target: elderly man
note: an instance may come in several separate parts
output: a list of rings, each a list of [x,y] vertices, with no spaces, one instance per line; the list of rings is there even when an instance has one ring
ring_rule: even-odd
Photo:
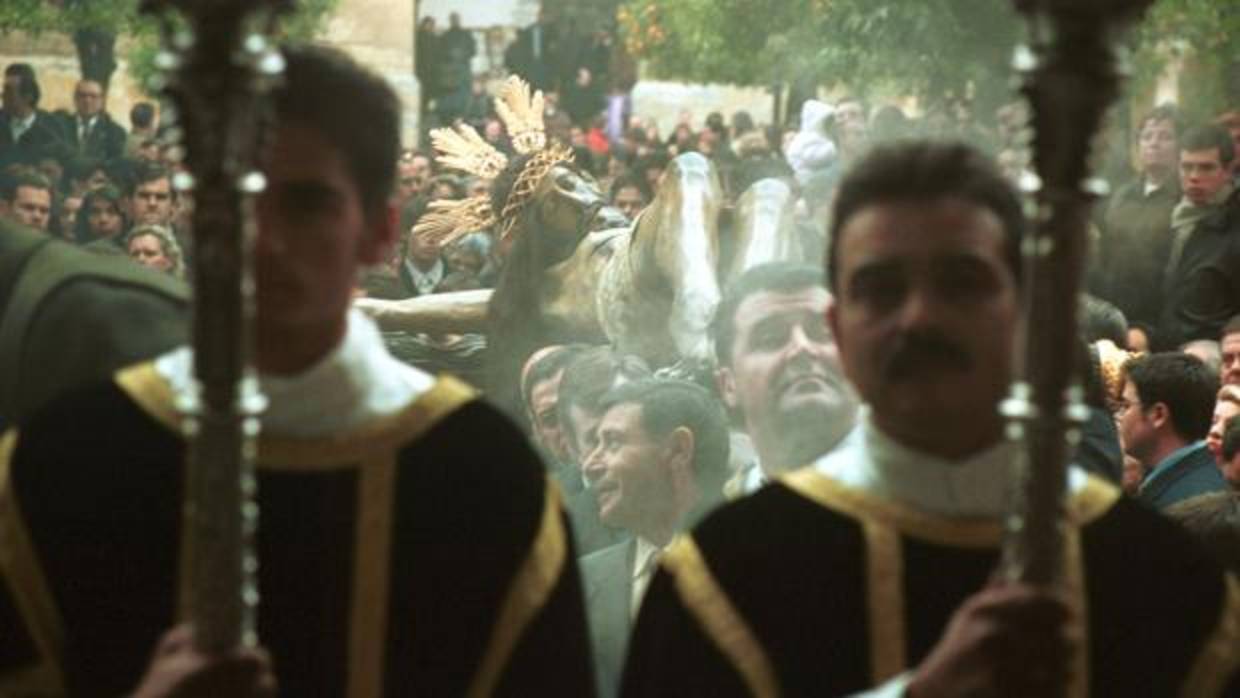
[[[104,109],[105,93],[101,84],[95,80],[83,79],[76,84],[73,95],[74,113],[62,112],[57,113],[63,138],[74,154],[95,158],[104,161],[111,161],[123,156],[127,139],[125,129],[115,122]]]
[[[994,165],[964,145],[915,143],[878,147],[851,169],[835,201],[827,264],[835,300],[826,313],[846,373],[870,408],[839,448],[761,491],[719,510],[664,554],[635,628],[622,693],[633,696],[846,695],[871,690],[886,696],[1040,696],[1068,686],[1074,695],[1209,695],[1219,687],[1240,651],[1240,588],[1181,529],[1077,468],[1070,470],[1068,561],[1064,583],[1053,589],[1005,581],[996,573],[1014,449],[995,406],[1009,391],[1020,315],[1020,241],[1025,224],[1020,200]],[[1157,580],[1157,589],[1131,582]]]
[[[426,375],[389,355],[374,325],[349,309],[359,267],[382,260],[397,237],[392,196],[400,121],[399,104],[389,85],[337,52],[312,48],[289,48],[284,83],[274,97],[277,126],[264,159],[269,186],[257,201],[255,353],[260,382],[268,398],[256,475],[262,526],[256,540],[262,598],[257,630],[273,659],[284,695],[406,695],[412,686],[425,695],[591,695],[593,683],[573,548],[554,486],[520,431],[458,381]],[[186,445],[180,436],[175,397],[192,388],[192,350],[184,347],[119,372],[114,381],[55,402],[0,440],[0,504],[6,532],[22,541],[21,555],[3,557],[0,609],[47,609],[44,613],[9,614],[0,648],[0,683],[38,680],[31,693],[122,695],[134,685],[158,636],[176,620],[180,560],[184,558],[180,496]]]
[[[738,474],[738,479],[729,484],[729,495],[749,493],[783,473],[807,464],[836,445],[854,427],[858,404],[857,395],[841,374],[837,347],[823,321],[830,294],[824,288],[821,271],[806,265],[774,263],[751,269],[737,279],[727,291],[716,313],[714,339],[718,359],[717,384],[726,405],[736,412],[756,451],[758,461]]]
[[[699,386],[680,381],[649,379],[615,387],[602,399],[597,445],[583,463],[604,523],[627,530],[633,538],[587,556],[581,560],[600,696],[616,695],[631,623],[655,568],[659,552],[683,529],[720,500],[726,475],[729,445],[725,416],[718,402]]]

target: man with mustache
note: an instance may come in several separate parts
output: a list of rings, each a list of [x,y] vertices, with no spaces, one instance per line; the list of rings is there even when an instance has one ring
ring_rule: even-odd
[[[837,346],[822,320],[830,297],[825,288],[821,270],[797,263],[769,263],[746,271],[729,287],[716,313],[714,336],[719,367],[715,378],[724,403],[736,413],[756,452],[757,460],[728,483],[729,495],[749,494],[781,474],[806,463],[831,449],[855,426],[857,395],[841,374]]]
[[[869,407],[843,445],[762,490],[716,511],[664,553],[637,621],[623,684],[623,696],[744,695],[1018,696],[1075,695],[1216,695],[1224,688],[1240,660],[1240,587],[1180,528],[1077,467],[1070,468],[1065,512],[1067,551],[1063,581],[1049,588],[1008,581],[999,572],[1001,539],[1016,445],[1005,440],[1005,424],[997,409],[1013,378],[1020,315],[1022,202],[992,162],[965,145],[912,142],[877,147],[849,171],[835,200],[826,266],[835,299],[825,312],[845,372]]]

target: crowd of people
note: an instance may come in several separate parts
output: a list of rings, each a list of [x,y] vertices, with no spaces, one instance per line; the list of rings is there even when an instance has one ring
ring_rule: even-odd
[[[1240,573],[1240,116],[1238,111],[1189,127],[1171,105],[1155,108],[1136,127],[1134,173],[1097,207],[1079,340],[1087,419],[1074,446],[1068,507],[1075,555],[1062,590],[995,579],[1013,450],[996,407],[1012,383],[1020,317],[1021,241],[1028,227],[1016,185],[1029,174],[1019,105],[980,120],[960,106],[918,117],[853,96],[804,102],[794,123],[764,126],[745,113],[682,116],[670,135],[631,110],[607,34],[569,40],[541,20],[520,33],[505,62],[546,92],[546,135],[572,146],[574,166],[631,225],[654,198],[671,159],[695,151],[713,162],[730,203],[759,179],[778,178],[793,188],[804,258],[754,266],[725,287],[711,328],[715,362],[709,381],[674,378],[645,359],[589,342],[548,345],[520,358],[520,433],[463,385],[414,370],[349,302],[358,295],[394,300],[496,287],[506,263],[499,231],[481,228],[445,246],[413,229],[439,202],[492,193],[490,182],[446,167],[427,149],[366,150],[324,120],[282,102],[270,169],[273,197],[311,173],[346,174],[344,191],[325,187],[357,217],[269,208],[259,228],[289,259],[260,259],[260,270],[324,263],[300,295],[259,293],[258,369],[273,380],[264,430],[286,440],[262,482],[264,602],[273,608],[259,626],[283,691],[303,696],[361,685],[396,696],[406,684],[440,695],[849,695],[1042,695],[1056,684],[1104,695],[1238,695],[1240,585],[1222,569]],[[168,632],[148,666],[143,652],[172,624],[177,513],[173,500],[93,532],[137,497],[180,488],[163,464],[183,458],[183,443],[171,443],[143,385],[187,383],[190,355],[184,347],[38,414],[1,443],[0,505],[21,500],[31,543],[47,557],[33,577],[0,558],[24,634],[0,648],[0,680],[35,667],[69,687],[128,691],[148,667],[142,695],[172,695],[208,668],[225,672],[235,694],[272,692],[271,659],[259,653],[204,659],[182,625]],[[79,81],[72,113],[40,111],[38,81],[25,63],[7,67],[0,127],[0,215],[96,253],[119,255],[181,277],[189,201],[171,185],[176,164],[147,104],[135,107],[129,134],[102,112],[99,84]],[[513,152],[483,81],[468,70],[477,46],[455,15],[441,34],[430,17],[419,27],[419,74],[440,124],[469,124],[501,152]],[[358,108],[395,142],[394,96],[376,79],[337,55],[294,52],[287,90],[315,91],[320,109]],[[27,603],[55,598],[71,640],[58,658]],[[486,337],[430,336],[418,341],[471,357]],[[380,573],[367,616],[340,600]],[[391,161],[390,173],[371,182],[341,162]],[[108,626],[137,597],[149,610],[119,631]],[[90,424],[67,448],[56,439],[66,424]],[[325,631],[307,640],[304,618],[323,618]],[[57,499],[74,477],[91,488]],[[389,583],[415,590],[408,598],[386,592]],[[340,465],[340,482],[314,479]],[[106,643],[104,660],[81,656]]]

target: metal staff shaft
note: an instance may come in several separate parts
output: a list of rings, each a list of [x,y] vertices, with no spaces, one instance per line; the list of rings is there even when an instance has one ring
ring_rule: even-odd
[[[253,540],[257,519],[254,466],[262,402],[252,362],[253,282],[251,251],[256,235],[253,197],[263,190],[264,178],[256,169],[268,91],[284,65],[281,57],[265,38],[278,11],[285,3],[250,0],[147,0],[142,10],[158,14],[164,31],[166,47],[157,60],[167,73],[165,91],[179,121],[187,168],[174,181],[181,191],[193,192],[192,237],[194,389],[177,398],[189,447],[184,516],[186,529],[181,601],[195,627],[195,644],[210,652],[256,643],[255,614],[258,598]]]
[[[1061,580],[1066,528],[1067,463],[1070,446],[1079,441],[1080,427],[1088,415],[1077,386],[1077,309],[1082,274],[1088,253],[1087,232],[1090,207],[1106,185],[1089,178],[1089,156],[1107,110],[1118,94],[1122,82],[1115,40],[1119,30],[1139,17],[1152,0],[1016,0],[1017,8],[1028,17],[1032,43],[1018,50],[1016,63],[1024,78],[1022,90],[1031,106],[1034,134],[1033,155],[1038,177],[1025,188],[1034,195],[1033,233],[1025,242],[1025,343],[1017,372],[1020,377],[1001,409],[1009,419],[1009,433],[1024,444],[1015,508],[1008,518],[1003,570],[1009,578],[1037,584],[1052,585]]]

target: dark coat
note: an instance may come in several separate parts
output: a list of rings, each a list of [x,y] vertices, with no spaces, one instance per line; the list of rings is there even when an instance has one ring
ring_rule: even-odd
[[[1167,348],[1174,348],[1186,342],[1198,339],[1218,340],[1222,325],[1233,315],[1240,312],[1240,266],[1235,264],[1240,252],[1237,248],[1237,240],[1240,236],[1240,191],[1237,191],[1216,211],[1199,222],[1187,239],[1175,270],[1166,279],[1162,291],[1166,299],[1158,329],[1159,342]]]
[[[184,344],[188,336],[188,288],[184,283],[121,258],[93,254],[23,227],[0,221],[0,421],[15,421],[66,390],[106,378],[119,368]]]
[[[1200,442],[1191,449],[1173,456],[1156,465],[1142,483],[1138,498],[1159,509],[1164,509],[1180,501],[1199,495],[1229,489],[1204,442]]]
[[[108,114],[101,112],[83,142],[79,139],[77,115],[64,111],[54,114],[59,122],[61,133],[72,154],[85,156],[108,162],[124,157],[127,135],[124,128],[114,122]]]
[[[49,155],[60,158],[71,152],[59,124],[51,113],[37,109],[33,125],[14,143],[10,126],[10,116],[6,113],[0,113],[0,168],[18,162],[33,163],[38,159]]]
[[[1163,304],[1162,281],[1171,247],[1170,225],[1172,212],[1182,196],[1176,182],[1145,196],[1143,179],[1138,178],[1117,190],[1107,204],[1095,263],[1093,292],[1120,308],[1130,322],[1141,322],[1152,326],[1158,322]]]

